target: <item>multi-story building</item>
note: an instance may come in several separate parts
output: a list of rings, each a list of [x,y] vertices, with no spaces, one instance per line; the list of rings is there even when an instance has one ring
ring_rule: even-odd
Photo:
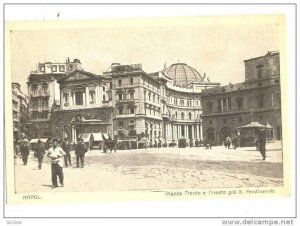
[[[280,63],[279,52],[268,52],[266,55],[250,59],[244,61],[245,69],[245,82],[223,86],[203,91],[202,95],[203,113],[202,117],[203,121],[203,127],[205,139],[211,140],[216,144],[221,144],[227,136],[231,136],[239,132],[240,127],[255,121],[265,125],[269,123],[273,128],[271,136],[277,139],[281,139],[281,110],[280,87]]]
[[[111,78],[101,76],[82,70],[75,70],[57,81],[60,86],[60,107],[53,109],[52,114],[52,134],[55,134],[59,137],[63,138],[67,137],[70,138],[76,142],[78,137],[88,136],[93,133],[95,137],[102,139],[102,135],[112,136],[113,132],[112,127],[112,115],[111,92]]]
[[[27,107],[28,99],[25,93],[21,90],[21,86],[19,83],[13,82],[12,85],[12,102],[13,122],[13,131],[14,139],[17,140],[21,139],[22,137],[26,136],[27,132],[26,121],[27,123]]]
[[[56,106],[60,104],[60,94],[59,85],[57,82],[57,80],[65,76],[72,71],[77,70],[83,70],[80,61],[76,58],[72,63],[68,58],[65,63],[53,63],[49,62],[43,63],[39,63],[36,70],[31,72],[28,78],[28,82],[27,83],[28,87],[29,103],[29,119],[27,124],[28,128],[29,136],[34,138],[39,137],[48,137],[52,136],[52,130],[51,113],[53,106]]]
[[[170,66],[159,72],[148,74],[142,70],[141,64],[133,65],[128,65],[112,64],[111,71],[104,73],[112,77],[112,103],[114,107],[113,120],[114,136],[121,142],[125,142],[128,148],[132,148],[137,147],[142,138],[146,137],[152,146],[160,146],[163,144],[177,143],[179,138],[185,138],[191,143],[202,139],[202,126],[200,116],[202,113],[200,98],[202,90],[211,87],[219,86],[221,84],[211,82],[194,69],[185,64],[179,63]]]

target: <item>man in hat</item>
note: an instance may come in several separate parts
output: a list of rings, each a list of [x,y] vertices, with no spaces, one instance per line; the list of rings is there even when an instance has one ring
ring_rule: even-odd
[[[261,128],[258,133],[257,143],[258,147],[258,148],[263,158],[262,160],[265,160],[266,158],[266,132],[264,128]]]
[[[27,165],[28,157],[29,153],[29,149],[28,142],[24,139],[22,142],[21,146],[20,147],[20,151],[22,159],[24,165]]]
[[[79,142],[76,146],[75,151],[77,163],[77,168],[79,168],[79,159],[81,163],[81,168],[84,168],[84,163],[85,153],[87,152],[87,148],[84,143],[82,138],[78,138],[77,142],[78,141]]]
[[[45,153],[46,148],[44,143],[41,142],[41,140],[39,140],[37,146],[35,155],[38,160],[38,169],[41,169],[42,168],[42,164]]]
[[[54,188],[58,187],[57,179],[57,175],[59,177],[59,181],[62,187],[64,186],[63,164],[64,162],[63,157],[66,153],[62,150],[62,148],[58,146],[58,139],[54,138],[52,142],[52,146],[53,147],[49,148],[47,156],[49,156],[51,159],[51,164],[52,182],[52,188]]]
[[[71,162],[71,155],[72,145],[69,141],[68,138],[65,138],[63,144],[62,142],[62,147],[63,151],[67,154],[64,157],[65,166],[68,167],[68,162],[70,166],[72,165]]]

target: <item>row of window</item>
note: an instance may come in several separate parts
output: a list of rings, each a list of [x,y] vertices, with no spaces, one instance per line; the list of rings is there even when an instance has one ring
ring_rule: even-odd
[[[126,100],[127,99],[132,100],[136,97],[134,97],[134,92],[129,92],[126,96],[126,94],[124,91],[123,93],[119,93],[117,94],[118,100]]]
[[[156,94],[151,92],[151,91],[144,90],[144,100],[147,101],[151,101],[158,104],[160,103],[160,96]]]
[[[121,87],[125,84],[122,83],[128,79],[124,80],[126,79],[119,79],[118,82],[118,86]],[[129,78],[129,84],[132,85],[134,84],[134,78]]]
[[[41,110],[48,110],[49,107],[48,102],[49,102],[48,99],[41,99],[40,101],[35,99],[33,99],[31,103],[32,103],[32,108],[35,110],[37,110],[39,107],[43,109]]]
[[[193,106],[193,102],[192,100],[188,100],[176,98],[170,97],[170,103],[178,106],[184,106],[191,107]],[[199,106],[200,101],[199,100],[195,100],[194,103],[195,106]]]
[[[128,126],[130,130],[134,130],[135,128],[135,121],[134,120],[130,120]],[[124,121],[119,121],[118,124],[118,129],[125,129],[125,125]]]
[[[31,90],[32,94],[38,94],[38,87],[40,87],[36,84],[32,84],[31,86]],[[48,87],[49,87],[47,83],[43,83],[41,87],[42,87],[42,90],[41,91],[45,93],[49,92],[48,91]]]
[[[60,66],[56,65],[52,65],[51,67],[50,65],[52,72],[58,72],[59,69],[59,72],[65,72],[65,65],[58,65]],[[41,72],[45,72],[45,66],[43,65],[44,66],[40,66],[40,70]],[[69,70],[73,70],[73,65],[69,65]]]
[[[192,120],[192,114],[190,111],[187,115],[187,119],[184,112],[181,112],[180,117],[179,116],[177,111],[175,111],[175,113],[173,115],[174,118],[177,119],[185,120],[186,119]]]
[[[159,88],[153,84],[153,83],[146,79],[143,80],[143,85],[147,87],[155,92],[158,92],[159,90]]]
[[[119,107],[118,110],[118,115],[134,114],[135,114],[135,107],[133,106],[131,106],[127,108],[123,107]]]
[[[84,103],[83,97],[85,92],[81,91],[78,91],[74,93],[75,95],[75,99],[74,101],[75,105],[83,105]],[[90,90],[89,93],[89,103],[92,104],[96,103],[96,95],[95,90]],[[67,106],[70,104],[69,101],[70,98],[68,93],[64,93],[63,95],[64,105]],[[102,101],[106,101],[106,96],[104,93],[102,96]]]
[[[218,112],[222,112],[231,111],[232,109],[232,103],[231,98],[220,98],[222,99],[218,99]],[[265,101],[266,103],[265,96],[266,95],[260,94],[256,96],[256,100],[258,108],[262,108],[265,107]],[[279,93],[272,93],[271,100],[271,106],[274,106],[275,102],[279,107],[281,103],[281,102]],[[244,108],[244,98],[241,97],[237,97],[236,100],[236,104],[237,110],[243,110]],[[213,111],[213,102],[207,102],[206,105],[208,113]]]

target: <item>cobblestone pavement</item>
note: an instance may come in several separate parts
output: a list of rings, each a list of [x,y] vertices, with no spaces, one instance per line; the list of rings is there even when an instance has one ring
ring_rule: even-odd
[[[223,188],[224,187],[254,187],[283,186],[283,174],[282,153],[280,142],[268,144],[266,161],[262,160],[260,153],[253,148],[226,149],[222,146],[213,147],[212,151],[202,148],[172,148],[125,150],[121,150],[116,153],[109,153],[105,154],[98,150],[93,150],[86,153],[86,164],[85,168],[75,168],[75,154],[72,152],[73,167],[64,168],[65,186],[51,189],[51,178],[50,159],[45,156],[42,170],[37,170],[37,160],[30,155],[27,166],[22,165],[21,159],[16,159],[15,166],[15,176],[16,192],[47,192],[106,191],[131,190],[154,190],[177,189]]]

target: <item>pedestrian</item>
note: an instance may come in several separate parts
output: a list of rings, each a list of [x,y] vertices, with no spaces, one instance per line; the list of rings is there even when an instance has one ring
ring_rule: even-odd
[[[82,168],[84,168],[84,163],[85,153],[87,152],[87,148],[84,143],[83,140],[84,139],[78,138],[78,142],[79,142],[76,146],[75,151],[77,163],[77,168],[79,168],[79,161],[80,159],[81,167]]]
[[[21,145],[20,148],[21,155],[23,163],[23,165],[27,165],[29,153],[29,149],[28,142],[25,140],[23,140]]]
[[[43,159],[45,154],[46,148],[44,143],[42,143],[39,139],[37,146],[35,155],[38,160],[38,169],[41,169],[42,167]]]
[[[54,138],[52,142],[52,146],[48,151],[47,157],[48,155],[51,159],[51,165],[52,183],[52,188],[54,188],[58,187],[57,179],[57,175],[59,177],[59,181],[62,187],[64,186],[64,182],[63,165],[63,157],[65,154],[65,153],[58,145],[58,139]]]
[[[266,132],[264,128],[262,128],[259,130],[258,137],[258,147],[261,154],[263,158],[262,160],[265,160],[266,158]]]
[[[224,144],[225,142],[225,147],[229,149],[230,149],[231,143],[231,139],[228,135],[228,137],[226,137],[225,141]]]
[[[238,137],[235,135],[234,135],[231,140],[232,140],[232,146],[235,151],[238,144]]]
[[[71,143],[68,139],[69,138],[65,138],[63,144],[62,142],[62,147],[63,151],[67,154],[64,157],[64,162],[66,167],[68,167],[68,162],[70,166],[72,166],[71,161],[71,150],[73,149],[73,145]]]
[[[18,142],[19,141],[15,141],[14,146],[14,158],[16,159],[19,154],[20,150],[20,148]]]

